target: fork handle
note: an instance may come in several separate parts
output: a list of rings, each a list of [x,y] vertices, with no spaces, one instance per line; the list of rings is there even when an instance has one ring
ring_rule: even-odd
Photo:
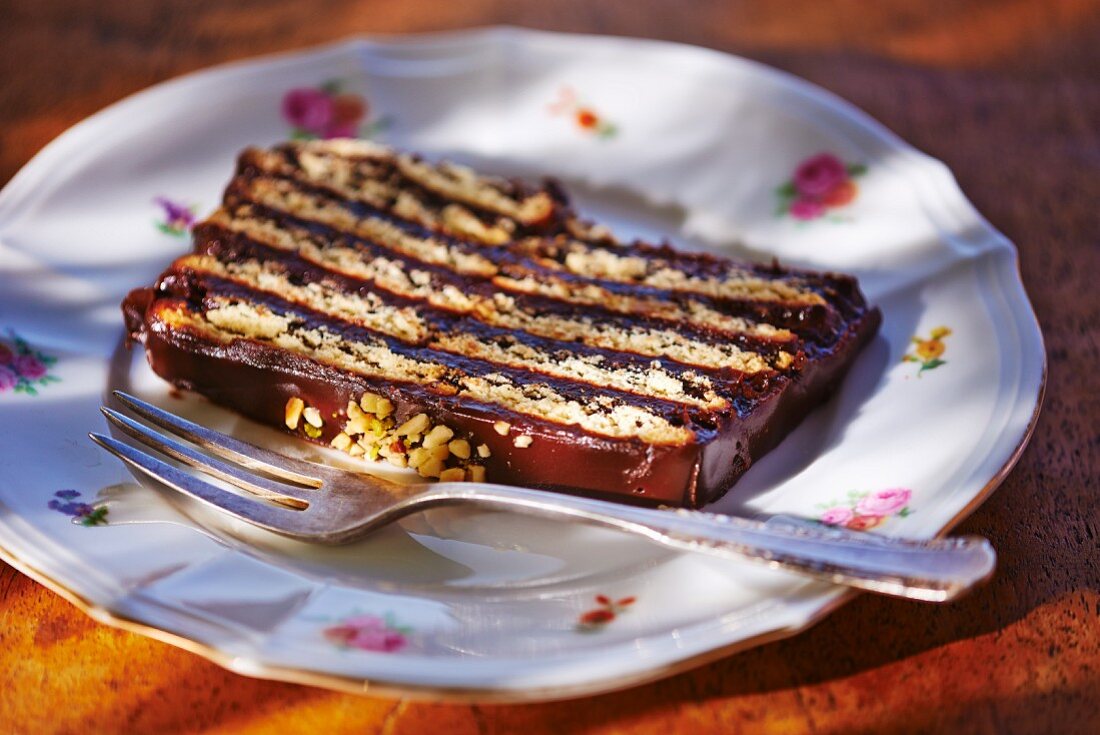
[[[424,500],[434,503],[468,503],[558,518],[564,516],[626,531],[679,550],[752,560],[838,584],[896,597],[933,602],[949,601],[989,577],[995,568],[996,555],[986,538],[969,536],[914,540],[839,529],[782,516],[763,521],[689,510],[662,511],[617,504],[604,501],[480,483],[437,484]]]

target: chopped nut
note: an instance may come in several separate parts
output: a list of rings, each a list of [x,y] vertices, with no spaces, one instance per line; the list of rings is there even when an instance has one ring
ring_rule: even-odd
[[[430,419],[426,414],[420,413],[403,423],[394,433],[398,436],[404,436],[414,434],[421,434],[429,428],[430,424]]]
[[[514,439],[513,443],[515,447],[520,448],[525,448],[531,445],[533,440],[531,436],[527,435],[520,435]]]
[[[369,431],[358,438],[359,443],[363,445],[366,448],[374,444],[378,444],[383,438]]]
[[[314,407],[307,407],[302,412],[302,416],[308,424],[318,429],[323,426],[323,419],[318,409]]]
[[[449,448],[446,444],[431,448],[425,448],[429,453],[429,457],[433,460],[437,460],[444,463],[448,458],[450,453]]]
[[[365,393],[361,396],[359,404],[363,412],[370,413],[376,413],[377,403],[382,397],[373,393]]]
[[[389,416],[394,412],[394,404],[388,399],[380,397],[376,405],[375,413],[380,419],[384,419]]]
[[[361,457],[365,455],[366,451],[360,444],[356,443],[351,445],[347,451],[353,457]]]
[[[496,422],[493,427],[495,431],[499,434],[503,436],[508,434],[512,426],[507,422],[502,420]]]
[[[342,451],[347,451],[352,445],[351,437],[347,434],[342,432],[335,436],[331,442],[331,446]]]
[[[486,458],[490,457],[491,453],[490,448],[485,444],[480,444],[477,448],[477,452],[478,456],[482,458]]]
[[[417,469],[418,473],[425,477],[438,478],[443,470],[443,462],[440,460],[430,458],[421,464]]]
[[[471,448],[469,442],[463,439],[458,439],[449,442],[448,446],[450,453],[461,459],[468,459],[471,455]]]
[[[369,430],[369,419],[360,412],[358,416],[351,418],[345,423],[344,432],[350,435],[357,435],[366,434]]]
[[[407,459],[405,454],[392,454],[387,458],[389,463],[400,468],[405,468],[407,465]]]
[[[486,478],[486,471],[485,467],[478,465],[471,465],[466,468],[468,472],[470,481],[475,482],[484,482]]]
[[[446,426],[442,425],[437,425],[423,437],[423,446],[430,449],[447,443],[452,438],[454,434],[453,430]]]
[[[462,468],[453,468],[447,469],[441,472],[439,476],[439,480],[444,482],[453,481],[465,481],[465,470]]]
[[[322,433],[322,430],[308,423],[303,427],[304,432],[309,438],[316,439],[320,437]]]
[[[301,415],[304,408],[304,401],[298,397],[291,397],[287,402],[285,409],[285,422],[288,428],[292,430],[297,430]]]
[[[429,451],[421,447],[410,450],[408,457],[408,466],[414,468],[418,468],[423,462],[429,458]]]

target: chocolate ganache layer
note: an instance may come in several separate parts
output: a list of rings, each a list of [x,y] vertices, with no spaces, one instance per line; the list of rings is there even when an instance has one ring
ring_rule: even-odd
[[[176,260],[152,287],[134,290],[122,304],[129,335],[144,343],[150,365],[162,378],[260,421],[362,458],[414,469],[426,478],[499,482],[648,503],[698,507],[717,498],[833,390],[881,320],[851,277],[746,263],[637,242],[621,243],[604,227],[578,218],[557,183],[537,185],[488,177],[451,163],[434,163],[369,142],[338,140],[295,143],[243,151],[220,208],[193,229],[194,252]]]

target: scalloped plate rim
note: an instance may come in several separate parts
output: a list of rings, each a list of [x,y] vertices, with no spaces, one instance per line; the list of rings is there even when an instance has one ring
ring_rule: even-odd
[[[673,42],[598,35],[553,33],[506,26],[420,34],[359,36],[314,47],[239,60],[190,72],[127,96],[69,128],[40,151],[0,191],[0,247],[6,226],[18,220],[20,207],[49,192],[37,185],[83,136],[162,95],[170,95],[188,85],[215,83],[229,75],[261,72],[276,64],[291,64],[366,47],[421,44],[483,36],[490,43],[498,36],[515,39],[530,35],[586,43],[612,42],[642,47],[657,46],[710,55],[724,63],[741,65],[770,78],[772,82],[827,106],[859,128],[874,135],[908,161],[907,175],[920,177],[938,199],[933,203],[920,199],[930,217],[975,224],[985,246],[1011,256],[1011,264],[1002,257],[991,258],[1013,318],[1013,327],[1022,344],[1031,343],[1041,357],[1037,364],[1024,365],[1017,385],[1021,400],[1010,423],[1020,430],[1001,433],[1014,435],[1014,445],[1007,449],[1007,457],[963,510],[940,531],[944,533],[972,512],[1002,481],[1018,459],[1033,431],[1045,388],[1047,364],[1038,322],[1023,287],[1015,246],[972,207],[946,165],[918,151],[860,109],[832,93],[782,70],[719,51]],[[639,666],[629,675],[533,689],[505,685],[469,688],[357,679],[301,669],[284,670],[247,657],[232,656],[215,646],[133,620],[118,612],[118,600],[99,601],[80,593],[83,583],[66,575],[48,572],[27,561],[28,550],[0,543],[0,557],[62,595],[99,621],[157,637],[197,653],[239,673],[370,693],[483,701],[529,701],[562,698],[607,691],[656,679],[762,642],[792,635],[809,627],[855,595],[837,590],[801,610],[781,627],[746,639],[689,652],[680,658]],[[593,650],[633,649],[634,643],[628,642]],[[0,523],[7,526],[10,511],[1,504]],[[1021,406],[1027,406],[1026,419],[1020,421]]]

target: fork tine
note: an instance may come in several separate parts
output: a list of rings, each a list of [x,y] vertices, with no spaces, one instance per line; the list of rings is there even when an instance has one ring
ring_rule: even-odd
[[[296,516],[301,516],[305,513],[236,494],[223,489],[118,440],[96,433],[89,433],[90,438],[102,447],[133,467],[180,492],[228,513],[241,520],[275,532],[287,535],[301,535],[295,526]]]
[[[316,476],[321,471],[319,467],[269,451],[219,432],[199,425],[154,406],[125,392],[116,390],[112,393],[119,401],[136,414],[152,423],[215,453],[251,469],[257,470],[310,487],[320,487],[322,483]]]
[[[161,434],[110,408],[100,407],[103,414],[124,432],[153,449],[264,498],[300,509],[308,505],[305,499],[317,491],[291,486],[257,475],[250,471],[203,453],[170,437]]]

